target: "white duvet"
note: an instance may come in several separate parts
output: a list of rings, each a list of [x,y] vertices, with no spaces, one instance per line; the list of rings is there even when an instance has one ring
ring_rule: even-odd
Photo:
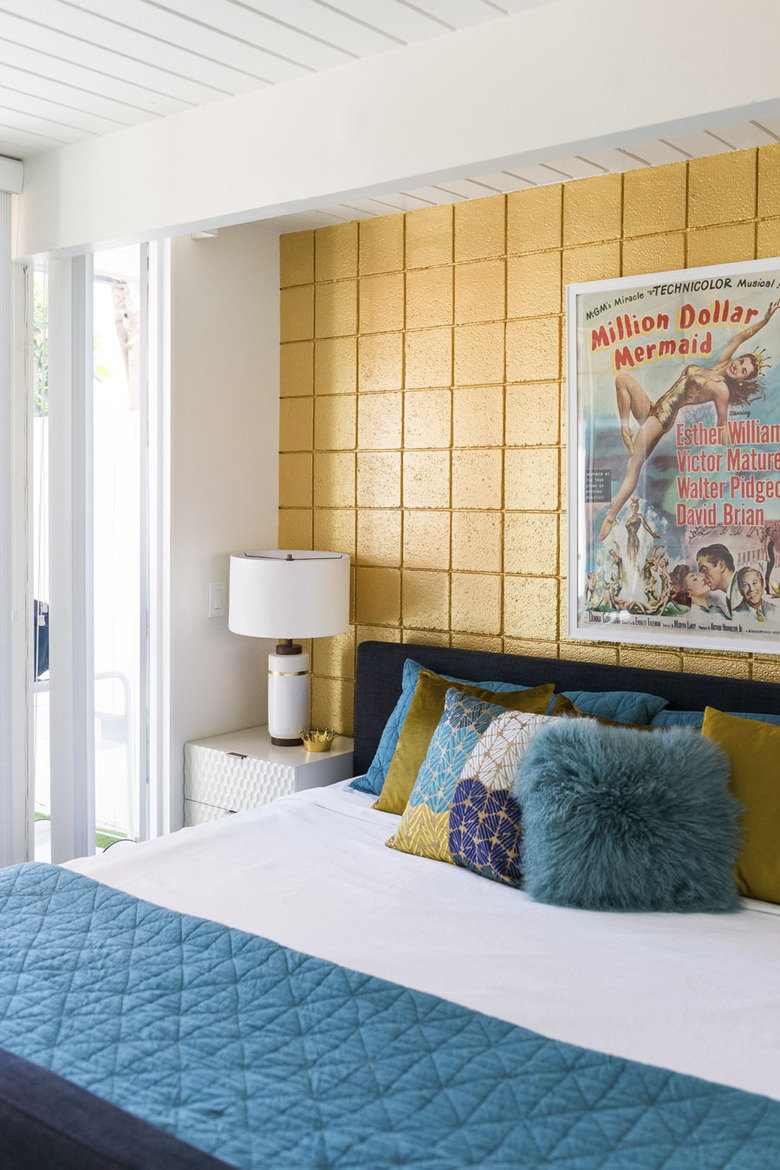
[[[157,904],[266,936],[290,947],[445,998],[561,1040],[694,1075],[780,1099],[780,915],[762,903],[745,903],[739,912],[727,915],[624,914],[574,910],[535,904],[524,894],[453,866],[401,854],[384,846],[400,818],[371,809],[373,799],[341,784],[281,798],[270,805],[139,845],[120,845],[99,856],[71,862],[67,867]]]

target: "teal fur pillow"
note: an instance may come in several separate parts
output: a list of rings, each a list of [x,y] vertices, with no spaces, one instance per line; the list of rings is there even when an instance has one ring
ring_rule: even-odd
[[[603,692],[577,691],[561,692],[578,708],[581,713],[622,723],[646,725],[667,705],[667,700],[647,693],[625,691]]]
[[[694,711],[662,710],[651,721],[651,727],[662,727],[685,726],[701,728],[703,723],[704,711]],[[780,725],[780,715],[774,714],[758,714],[739,712],[731,712],[730,714],[743,718]]]
[[[402,692],[393,711],[387,721],[373,760],[365,776],[357,778],[352,781],[351,787],[377,796],[381,794],[384,783],[396,746],[413,698],[422,666],[412,659],[407,659],[404,664],[402,680]],[[529,689],[521,684],[504,682],[486,681],[476,682],[451,676],[439,675],[449,681],[467,683],[500,693]]]
[[[593,720],[559,719],[540,729],[527,749],[514,789],[523,814],[523,871],[526,891],[537,901],[596,910],[718,912],[734,910],[739,900],[731,869],[737,855],[739,804],[729,792],[730,767],[727,755],[693,728],[671,728],[660,734],[601,724]]]

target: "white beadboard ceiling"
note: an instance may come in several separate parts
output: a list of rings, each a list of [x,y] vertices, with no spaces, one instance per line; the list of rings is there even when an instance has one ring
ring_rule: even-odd
[[[0,155],[23,160],[35,154],[348,63],[514,14],[554,0],[79,0],[0,0]],[[439,184],[265,220],[267,227],[283,232],[443,203],[759,145],[780,140],[780,116],[639,144],[488,174],[478,174]]]

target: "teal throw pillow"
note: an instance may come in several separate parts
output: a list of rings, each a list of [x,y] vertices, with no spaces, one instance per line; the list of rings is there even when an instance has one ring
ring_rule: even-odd
[[[557,719],[538,731],[526,751],[514,789],[523,813],[523,869],[525,890],[537,901],[596,910],[718,912],[734,910],[739,902],[732,870],[737,855],[739,805],[729,791],[730,767],[727,754],[693,728],[671,728],[660,734],[598,723],[594,720]]]

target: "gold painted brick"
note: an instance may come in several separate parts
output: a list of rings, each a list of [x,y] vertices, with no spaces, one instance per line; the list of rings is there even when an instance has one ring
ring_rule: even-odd
[[[314,231],[306,231],[283,234],[280,238],[280,281],[281,287],[311,283],[314,279]]]
[[[313,398],[289,398],[280,400],[280,419],[279,450],[284,452],[297,451],[310,451],[312,446],[313,416]]]
[[[506,449],[505,456],[505,508],[515,511],[557,511],[559,504],[558,450],[549,448],[529,449]]]
[[[503,639],[499,636],[493,636],[459,632],[451,633],[450,645],[455,648],[485,651],[499,653],[503,652]]]
[[[357,342],[356,337],[341,337],[329,339],[323,339],[315,341],[314,356],[314,386],[315,394],[352,394],[356,392]]]
[[[312,531],[313,527],[313,514],[311,509],[303,509],[283,508],[279,510],[278,527],[278,547],[288,549],[301,549],[308,550],[313,547]]]
[[[361,508],[357,514],[357,560],[359,564],[399,567],[401,563],[401,525],[402,515],[400,510]]]
[[[614,646],[605,646],[583,641],[566,639],[562,636],[560,658],[588,662],[595,662],[616,665],[618,661],[618,648]]]
[[[455,449],[452,454],[452,507],[460,509],[500,509],[502,505],[502,451],[495,449]]]
[[[422,328],[453,324],[453,268],[448,266],[409,271],[406,278],[406,325],[408,329]]]
[[[755,232],[753,223],[743,223],[724,226],[699,229],[688,233],[687,248],[687,265],[691,267],[754,259],[755,250]]]
[[[345,632],[338,635],[313,639],[312,672],[316,676],[345,679],[355,679],[355,650],[356,646],[354,625]]]
[[[395,643],[400,643],[401,639],[401,633],[400,629],[383,626],[365,625],[358,625],[356,631],[356,640],[358,645],[363,642],[368,641],[379,641]]]
[[[564,250],[562,263],[563,279],[564,285],[574,283],[612,278],[620,275],[621,253],[619,240],[604,243],[587,245],[571,249]]]
[[[504,571],[510,573],[540,576],[554,575],[558,573],[559,555],[558,516],[554,513],[506,513],[504,520]]]
[[[360,449],[389,449],[396,450],[401,447],[402,425],[402,394],[398,392],[388,392],[379,394],[361,394],[359,398],[358,413],[358,440]]]
[[[770,258],[780,255],[780,219],[771,219],[757,224],[757,248],[756,252],[757,258]]]
[[[401,271],[404,266],[404,215],[399,213],[364,220],[359,223],[359,275]]]
[[[357,567],[356,572],[356,608],[357,620],[359,624],[400,625],[400,594],[401,570],[382,567]]]
[[[522,317],[534,317],[561,311],[561,253],[557,251],[539,253],[523,256],[510,257],[507,262],[507,316],[511,318]]]
[[[452,570],[467,572],[498,573],[502,569],[502,518],[499,513],[489,512],[455,511],[452,515]]]
[[[339,509],[318,507],[314,512],[314,548],[346,553],[354,559],[356,546],[355,529],[355,510],[351,507]]]
[[[403,382],[403,344],[404,336],[402,332],[374,334],[359,337],[358,387],[360,392],[377,392],[401,389]]]
[[[626,276],[680,269],[685,266],[685,246],[686,238],[682,232],[668,235],[653,235],[623,240],[622,274]]]
[[[315,325],[317,338],[326,338],[354,334],[357,329],[357,282],[353,280],[342,280],[334,283],[318,284],[316,288],[315,305]]]
[[[458,385],[472,385],[495,383],[502,383],[504,379],[504,336],[505,326],[503,322],[474,325],[463,325],[456,327],[454,341],[454,382]]]
[[[696,654],[688,652],[682,655],[682,669],[685,673],[708,674],[736,678],[750,678],[750,662],[747,656],[731,654],[713,655],[704,653]]]
[[[359,319],[361,333],[386,332],[404,329],[404,273],[375,276],[361,278],[360,283]]]
[[[465,201],[454,206],[455,235],[454,240],[454,257],[456,262],[503,256],[505,249],[506,196],[501,194],[484,198]]]
[[[554,578],[541,578],[504,575],[504,632],[506,636],[527,639],[539,639],[545,641],[553,641],[558,639],[558,581]]]
[[[449,574],[440,572],[408,570],[404,569],[402,573],[402,623],[406,628],[432,630],[446,630],[450,629],[449,610]]]
[[[756,150],[744,150],[690,160],[688,164],[688,227],[699,227],[754,218],[756,212]]]
[[[468,324],[487,321],[503,320],[506,315],[506,262],[502,259],[493,259],[455,266],[455,324]]]
[[[633,646],[629,647],[622,644],[619,647],[619,664],[623,666],[679,672],[682,668],[682,654],[673,650],[662,650],[655,648]]]
[[[498,447],[504,444],[504,389],[502,385],[458,387],[453,392],[452,410],[453,416],[453,446],[458,447]]]
[[[759,217],[775,216],[780,215],[780,143],[758,148],[758,182],[757,213]]]
[[[314,335],[314,285],[304,285],[280,290],[280,339],[281,343],[311,339]]]
[[[560,322],[558,317],[544,317],[534,319],[511,321],[506,325],[506,381],[511,382],[533,382],[555,380],[559,377],[560,365]]]
[[[446,508],[450,506],[450,451],[412,451],[403,453],[403,507],[429,509]]]
[[[310,720],[312,725],[322,728],[327,727],[335,729],[339,734],[351,736],[354,730],[354,681],[313,676],[311,684],[311,709]]]
[[[355,502],[355,455],[351,452],[339,452],[327,453],[315,452],[313,465],[314,503],[315,508],[324,507],[353,507]]]
[[[450,566],[450,513],[446,511],[427,511],[404,511],[403,518],[403,563],[405,568],[447,570]]]
[[[359,508],[396,508],[400,507],[401,485],[401,452],[371,452],[359,451],[358,456],[358,481],[357,500]]]
[[[441,448],[450,446],[451,434],[451,393],[449,389],[434,389],[429,390],[406,392],[404,399],[404,447],[409,448]]]
[[[507,208],[507,254],[522,253],[560,247],[562,235],[562,210],[563,188],[560,184],[515,191],[508,195]]]
[[[406,268],[418,268],[451,263],[453,259],[453,206],[447,204],[408,212],[406,216]]]
[[[452,328],[438,328],[434,329],[407,333],[405,337],[405,387],[410,388],[420,388],[450,386],[452,379]]]
[[[279,506],[308,508],[312,506],[312,457],[310,453],[279,454]]]
[[[776,683],[780,683],[780,663],[775,657],[773,660],[756,657],[753,662],[752,666],[751,677],[757,681],[763,681]]]
[[[412,646],[416,645],[439,646],[449,646],[451,636],[448,630],[425,630],[412,628],[402,630],[402,642]]]
[[[511,385],[506,386],[506,446],[549,446],[558,443],[560,415],[560,395],[558,382]]]
[[[314,342],[308,340],[283,344],[280,348],[280,397],[305,396],[313,393],[314,375]]]
[[[338,395],[336,396],[320,396],[316,399],[315,416],[314,443],[316,449],[321,451],[334,450],[352,450],[356,444],[356,431],[357,397],[353,395]]]
[[[622,212],[622,174],[608,174],[607,175],[572,181],[565,184],[563,190],[563,247],[619,238],[621,234]]]
[[[638,168],[624,173],[623,211],[623,231],[626,236],[646,235],[653,233],[669,233],[685,229],[687,222],[687,170],[684,162],[661,166]]]
[[[317,281],[346,279],[357,275],[358,242],[358,225],[356,221],[332,225],[319,229],[315,233],[315,272]]]
[[[453,629],[483,635],[500,635],[502,627],[502,579],[498,574],[476,573],[453,573],[451,587],[451,624]]]

